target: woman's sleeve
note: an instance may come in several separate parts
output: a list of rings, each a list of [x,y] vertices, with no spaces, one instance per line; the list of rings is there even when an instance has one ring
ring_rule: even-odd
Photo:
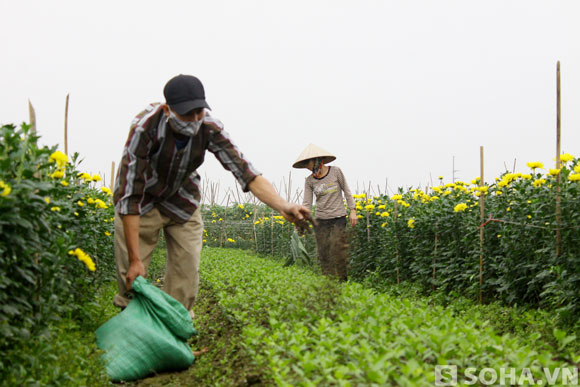
[[[341,188],[344,193],[345,199],[347,203],[349,209],[355,209],[356,207],[353,197],[347,182],[341,169],[337,167],[335,167],[337,170],[337,179]]]
[[[310,210],[312,209],[313,199],[313,193],[311,185],[308,182],[308,180],[305,180],[304,193],[303,201],[303,205]]]

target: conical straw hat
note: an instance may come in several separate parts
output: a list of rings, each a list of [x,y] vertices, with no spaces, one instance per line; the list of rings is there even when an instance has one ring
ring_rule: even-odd
[[[313,144],[309,144],[302,152],[293,165],[294,168],[306,168],[308,160],[315,158],[322,158],[325,164],[327,164],[335,160],[337,158],[329,152]]]

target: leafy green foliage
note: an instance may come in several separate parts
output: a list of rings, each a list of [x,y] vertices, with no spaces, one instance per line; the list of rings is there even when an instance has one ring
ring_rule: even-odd
[[[461,370],[469,367],[498,369],[502,367],[529,368],[538,377],[542,376],[542,367],[552,368],[573,365],[578,360],[573,353],[561,351],[575,339],[562,331],[554,331],[557,347],[541,341],[538,334],[528,339],[507,334],[498,334],[478,310],[458,314],[454,310],[429,303],[419,298],[411,299],[380,294],[355,283],[340,284],[297,267],[283,267],[279,262],[258,258],[245,251],[204,249],[202,264],[202,275],[215,291],[220,306],[244,324],[243,333],[246,347],[257,362],[270,370],[271,376],[277,385],[434,385],[434,367],[439,364],[457,365]]]
[[[359,280],[373,272],[392,283],[410,281],[420,284],[424,292],[439,291],[460,293],[478,300],[480,290],[485,302],[500,301],[510,305],[523,304],[557,310],[562,320],[574,325],[580,306],[580,294],[577,290],[580,283],[580,206],[580,184],[572,177],[579,161],[575,159],[563,166],[560,173],[560,183],[554,175],[544,176],[536,172],[529,174],[505,174],[494,184],[481,188],[475,180],[471,186],[461,182],[435,187],[430,195],[415,189],[390,197],[359,198],[358,207],[362,227],[357,227],[352,239],[353,255],[351,262],[351,273]],[[485,197],[485,218],[481,219],[479,203],[480,194]],[[561,218],[556,215],[557,189],[560,189]],[[561,248],[559,252],[556,231],[561,230]],[[479,226],[483,224],[483,244],[481,244]],[[480,287],[480,258],[482,262],[482,284]]]
[[[211,206],[206,205],[202,207],[202,215],[205,227],[204,232],[204,245],[212,247],[219,247],[251,249],[261,254],[281,256],[288,258],[289,263],[295,262],[291,239],[294,230],[294,226],[264,204],[255,205],[248,203],[234,203],[227,207],[215,205]],[[307,256],[315,256],[316,247],[313,232],[305,234],[301,240]],[[311,263],[311,259],[306,259],[306,255],[302,255],[298,262]]]
[[[0,349],[4,350],[43,334],[64,315],[82,317],[86,312],[83,306],[93,300],[96,286],[114,275],[114,265],[112,241],[112,222],[113,212],[109,196],[91,185],[92,177],[80,178],[76,166],[78,155],[73,156],[72,163],[66,162],[55,153],[55,148],[37,147],[38,136],[31,132],[27,125],[23,124],[19,130],[11,124],[0,127],[0,181],[4,187],[0,195]],[[1,357],[0,368],[4,370],[14,365],[10,357]],[[97,268],[91,272],[91,262]]]

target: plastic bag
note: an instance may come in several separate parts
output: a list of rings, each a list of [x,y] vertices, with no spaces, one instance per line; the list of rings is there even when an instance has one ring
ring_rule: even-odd
[[[128,381],[142,378],[153,372],[174,371],[186,369],[193,363],[195,358],[187,342],[190,337],[197,334],[190,315],[184,306],[172,297],[153,285],[143,277],[138,276],[132,284],[134,295],[132,300],[124,311],[115,316],[98,328],[96,332],[97,344],[105,353],[103,357],[106,363],[107,374],[114,381]]]

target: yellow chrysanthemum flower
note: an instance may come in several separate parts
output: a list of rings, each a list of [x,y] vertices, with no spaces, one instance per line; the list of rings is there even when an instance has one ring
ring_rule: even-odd
[[[572,181],[580,181],[580,173],[573,173],[575,174],[570,174],[568,177],[569,180]]]
[[[86,181],[84,182],[88,182],[92,181],[92,179],[91,175],[85,172],[79,172],[77,176],[82,179]]]
[[[63,180],[59,183],[63,186],[66,187],[70,186],[69,185],[69,183],[67,181]]]
[[[467,204],[465,203],[458,203],[454,208],[454,212],[462,212],[466,210],[467,208]]]
[[[96,181],[100,181],[102,180],[101,176],[97,174],[93,174],[92,179],[93,181],[98,182]]]
[[[546,181],[545,179],[537,179],[531,184],[535,187],[539,187],[543,185],[543,184],[547,182]]]
[[[534,170],[538,168],[541,169],[545,168],[542,162],[528,162],[527,165],[530,169]]]
[[[416,227],[414,225],[415,221],[416,220],[412,218],[408,220],[408,227],[412,229],[412,228]]]
[[[105,231],[105,235],[107,236],[111,236],[111,233],[109,231]]]
[[[49,158],[51,161],[56,162],[59,168],[63,168],[67,163],[68,159],[67,155],[59,151],[55,151],[57,152],[52,153]]]
[[[370,211],[374,209],[375,207],[375,205],[371,204],[369,204],[364,207],[367,211]]]
[[[394,201],[400,200],[402,199],[402,195],[398,194],[394,195],[390,198]]]
[[[235,243],[236,241],[235,240],[231,238],[227,238],[227,241],[231,243]]]
[[[44,200],[47,204],[50,204],[51,200],[50,197],[45,197]]]
[[[61,170],[57,170],[50,174],[49,176],[54,179],[59,179],[63,177],[64,176],[64,172]]]
[[[11,189],[10,185],[6,184],[4,181],[0,180],[0,188],[2,191],[0,194],[0,196],[6,197],[7,196],[10,194],[12,189]]]
[[[560,174],[561,169],[549,169],[549,175],[554,176],[556,176]]]
[[[79,248],[74,249],[76,250],[70,250],[69,253],[71,255],[75,255],[82,262],[83,262],[90,271],[95,271],[96,269],[95,265],[91,257]]]
[[[83,207],[85,205],[84,202],[83,202],[79,200],[78,202],[77,200],[77,205],[81,207]]]
[[[560,161],[564,163],[566,163],[572,161],[574,158],[575,157],[567,153],[565,153],[560,155]]]
[[[108,207],[105,202],[104,202],[100,199],[96,199],[95,202],[96,207],[99,208],[105,209],[108,208]]]
[[[52,208],[51,206],[51,211],[55,212],[56,211],[61,211],[61,208],[57,206],[53,206]]]
[[[385,209],[386,207],[386,205],[384,204],[380,205],[376,208],[381,209]]]
[[[113,194],[111,190],[107,187],[103,187],[105,186],[101,187],[101,191],[110,196]]]
[[[243,209],[244,209],[244,205],[242,204],[238,204],[238,208]]]
[[[385,212],[387,211],[383,212],[379,215],[382,217],[388,217],[390,216],[389,212]]]

